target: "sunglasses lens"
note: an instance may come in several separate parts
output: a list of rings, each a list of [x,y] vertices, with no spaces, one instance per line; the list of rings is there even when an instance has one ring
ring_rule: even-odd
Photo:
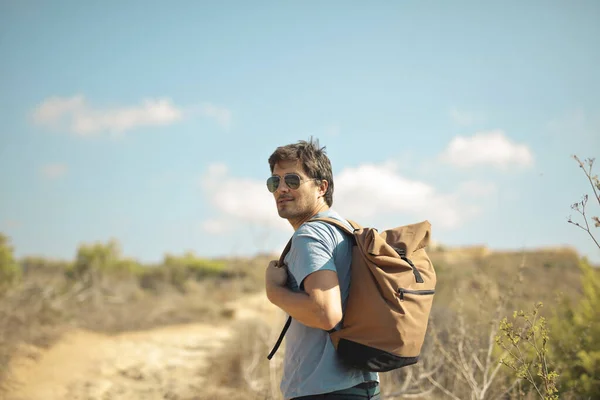
[[[267,179],[267,187],[269,191],[269,192],[274,193],[277,189],[279,185],[280,181],[280,178],[276,176],[272,176]]]
[[[295,174],[289,174],[284,177],[285,185],[290,189],[295,190],[299,188],[301,183],[301,179],[299,175]],[[267,179],[267,187],[270,192],[273,193],[277,190],[280,184],[281,178],[278,176],[272,176]]]
[[[301,183],[300,176],[295,174],[285,175],[285,182],[288,187],[293,190],[298,189]]]

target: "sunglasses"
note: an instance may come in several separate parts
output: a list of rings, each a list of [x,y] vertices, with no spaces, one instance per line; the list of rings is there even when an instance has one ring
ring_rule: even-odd
[[[291,189],[295,190],[299,188],[302,183],[309,181],[313,181],[313,180],[317,181],[320,179],[312,178],[305,181],[297,174],[288,174],[283,177],[286,186]],[[267,179],[266,184],[269,192],[273,193],[277,190],[279,186],[281,181],[281,177],[277,176],[272,176]]]

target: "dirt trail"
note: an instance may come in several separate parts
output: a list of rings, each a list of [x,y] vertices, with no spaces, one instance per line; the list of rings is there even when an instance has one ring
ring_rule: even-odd
[[[206,324],[191,324],[171,326],[138,332],[133,332],[110,336],[84,331],[72,331],[51,348],[43,352],[31,351],[29,357],[21,357],[12,363],[15,380],[21,384],[8,395],[7,400],[52,400],[163,399],[181,400],[202,399],[208,383],[204,381],[202,370],[210,367],[207,356],[217,351],[233,333],[234,320],[253,317],[270,318],[278,311],[267,302],[262,295],[231,303],[227,307],[233,315],[232,321],[213,326]]]

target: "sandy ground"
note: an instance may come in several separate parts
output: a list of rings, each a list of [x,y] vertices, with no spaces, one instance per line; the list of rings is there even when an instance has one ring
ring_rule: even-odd
[[[138,332],[133,332],[110,336],[84,331],[73,331],[66,335],[50,349],[43,351],[33,348],[26,349],[25,354],[12,362],[13,378],[16,383],[6,400],[54,400],[163,399],[180,400],[203,399],[210,383],[204,381],[202,371],[210,367],[207,356],[219,350],[231,335],[234,321],[245,318],[271,318],[279,312],[262,295],[229,304],[233,317],[231,321],[215,326],[207,324],[192,324],[171,326]],[[218,398],[227,398],[226,393],[222,393]],[[219,388],[212,388],[213,394]]]

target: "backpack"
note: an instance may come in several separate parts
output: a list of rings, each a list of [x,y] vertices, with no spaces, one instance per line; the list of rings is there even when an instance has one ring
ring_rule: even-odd
[[[337,353],[345,364],[358,369],[375,372],[384,372],[417,363],[425,337],[436,285],[436,275],[432,263],[425,250],[430,240],[431,224],[427,221],[395,228],[380,233],[374,228],[364,228],[349,219],[353,232],[334,218],[315,218],[308,221],[323,221],[338,227],[353,238],[350,290],[340,329],[328,331]],[[269,361],[278,349],[291,322],[289,317],[274,348],[268,356]],[[291,247],[291,238],[278,260],[281,266]]]

